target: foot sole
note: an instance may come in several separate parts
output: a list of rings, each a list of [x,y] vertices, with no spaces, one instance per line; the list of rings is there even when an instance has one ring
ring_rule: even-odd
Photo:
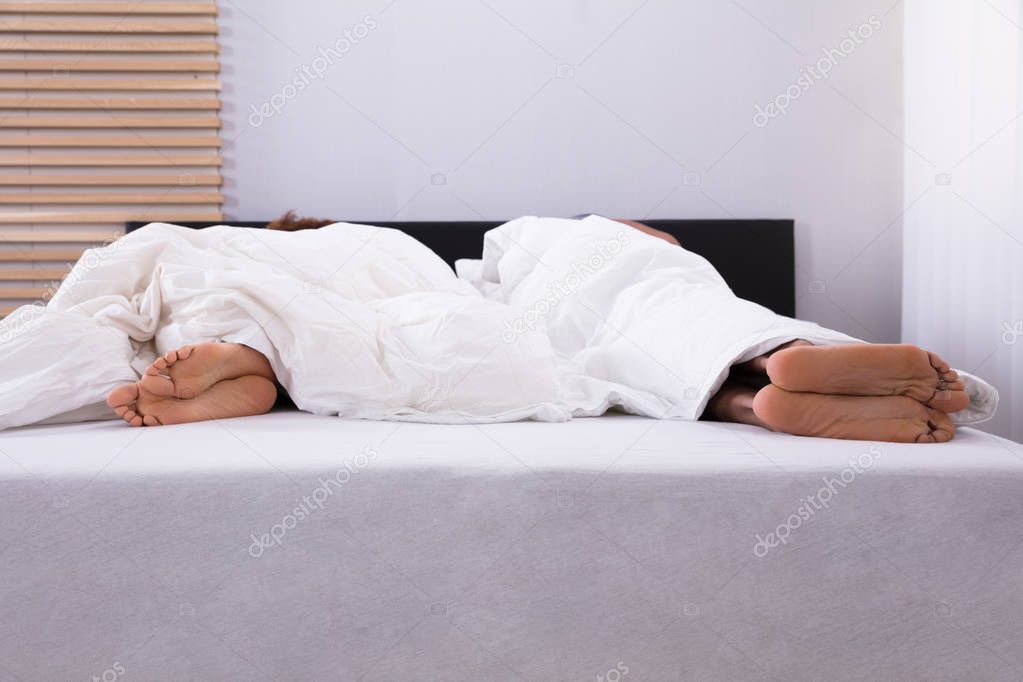
[[[194,399],[182,399],[152,394],[143,387],[141,381],[116,387],[108,396],[107,404],[123,419],[132,426],[159,426],[256,415],[268,412],[274,405],[277,395],[276,385],[264,377],[249,375],[216,383]]]
[[[906,396],[851,396],[793,392],[771,385],[759,391],[754,399],[753,409],[756,415],[773,429],[795,435],[845,439],[908,443],[938,443],[950,441],[955,436],[955,427],[947,414]]]
[[[852,344],[828,346],[796,346],[782,350],[770,356],[767,361],[767,372],[773,384],[787,391],[856,396],[905,396],[932,408],[948,413],[961,410],[969,405],[969,398],[957,374],[937,355],[908,344]]]

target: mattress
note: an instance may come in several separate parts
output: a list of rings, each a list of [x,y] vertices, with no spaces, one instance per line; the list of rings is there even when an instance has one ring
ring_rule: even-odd
[[[618,415],[570,422],[462,426],[350,421],[284,411],[251,418],[142,430],[108,422],[17,429],[0,435],[0,525],[5,539],[0,562],[0,680],[119,679],[611,680],[1017,680],[1023,669],[1023,446],[967,428],[945,445],[902,445],[789,437],[741,425],[658,421]]]

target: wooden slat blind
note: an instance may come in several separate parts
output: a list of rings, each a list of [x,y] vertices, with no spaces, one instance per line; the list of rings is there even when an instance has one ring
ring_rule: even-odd
[[[170,79],[161,79],[151,78],[147,79],[115,77],[107,78],[89,78],[67,77],[59,73],[45,76],[31,75],[12,78],[0,78],[0,90],[37,91],[161,91],[199,91],[220,90],[220,85],[216,80]]]
[[[110,14],[123,16],[140,15],[216,15],[216,8],[214,2],[158,2],[122,0],[118,2],[65,2],[42,0],[38,1],[28,0],[11,0],[0,3],[0,10],[13,14],[68,14],[87,15]]]
[[[0,186],[163,186],[179,187],[201,185],[221,185],[221,176],[214,172],[205,172],[201,174],[192,174],[184,173],[171,175],[163,174],[135,174],[115,175],[107,174],[104,170],[103,174],[92,173],[58,174],[0,174]]]
[[[175,72],[215,72],[220,69],[215,59],[176,59],[170,60],[96,59],[83,57],[79,59],[29,58],[0,58],[0,70],[44,71],[59,72],[158,72],[162,71]]]
[[[123,52],[144,53],[148,52],[171,53],[209,53],[214,54],[218,52],[218,46],[214,39],[186,39],[176,38],[170,39],[152,38],[134,39],[130,38],[104,39],[100,44],[96,41],[77,37],[64,37],[58,38],[34,36],[30,37],[6,35],[0,39],[0,51],[33,52],[76,52],[94,53]]]
[[[162,96],[143,97],[127,96],[103,96],[78,94],[78,96],[51,96],[31,94],[27,95],[0,95],[0,109],[64,110],[69,109],[90,111],[95,110],[220,110],[220,100],[214,95],[207,97],[184,97]]]
[[[0,18],[0,29],[13,32],[35,33],[148,34],[215,34],[217,30],[216,19],[186,20],[153,18],[139,19],[125,19],[116,17],[99,19],[93,18],[10,18],[8,13],[4,18]]]
[[[219,137],[215,132],[207,135],[178,135],[158,133],[102,134],[109,131],[95,131],[95,134],[63,134],[46,131],[33,134],[0,135],[0,147],[17,147],[21,148],[40,147],[80,147],[99,148],[128,147],[153,149],[163,147],[219,147],[220,143]]]
[[[52,166],[76,167],[81,166],[149,166],[153,167],[164,166],[197,166],[208,168],[223,165],[219,156],[183,155],[166,156],[160,155],[131,155],[119,153],[107,154],[86,154],[64,155],[47,150],[27,154],[0,154],[0,167],[23,166],[45,167]],[[68,183],[69,184],[96,184],[89,182]],[[87,180],[90,176],[74,176]]]
[[[150,116],[146,117],[130,116],[112,116],[108,118],[89,116],[59,115],[47,116],[25,113],[27,114],[12,114],[0,119],[0,128],[201,128],[214,129],[220,126],[220,118],[215,115],[199,115],[177,114],[170,116]]]
[[[187,1],[91,0],[72,2],[56,0],[0,0],[0,317],[22,304],[47,299],[85,248],[108,243],[122,233],[124,221],[214,221],[222,219],[219,59],[216,0]]]

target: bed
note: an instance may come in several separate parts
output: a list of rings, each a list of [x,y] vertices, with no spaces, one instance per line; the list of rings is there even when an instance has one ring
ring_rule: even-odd
[[[0,639],[0,680],[107,679],[624,680],[1019,680],[1023,670],[1023,446],[969,428],[945,445],[914,446],[790,437],[740,425],[659,421],[619,415],[576,421],[453,426],[341,420],[281,408],[264,416],[157,429],[129,429],[116,422],[29,427],[0,433],[0,522],[3,526]],[[769,251],[744,252],[750,274]]]

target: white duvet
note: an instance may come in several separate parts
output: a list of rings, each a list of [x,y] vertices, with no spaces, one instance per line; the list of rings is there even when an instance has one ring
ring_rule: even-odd
[[[527,217],[506,224],[486,234],[482,260],[459,262],[459,279],[433,252],[400,231],[341,223],[320,229],[290,233],[220,226],[198,231],[157,222],[84,255],[46,306],[24,306],[0,322],[0,429],[42,421],[111,417],[102,402],[118,383],[135,380],[156,355],[184,344],[211,341],[244,343],[267,355],[281,383],[301,410],[346,417],[460,423],[533,419],[553,421],[600,414],[613,407],[656,418],[697,419],[732,365],[797,337],[816,343],[853,343],[857,339],[783,316],[736,297],[704,258],[596,215],[582,221]],[[998,395],[987,383],[965,374],[972,406],[953,416],[958,423],[976,423],[993,415]]]

